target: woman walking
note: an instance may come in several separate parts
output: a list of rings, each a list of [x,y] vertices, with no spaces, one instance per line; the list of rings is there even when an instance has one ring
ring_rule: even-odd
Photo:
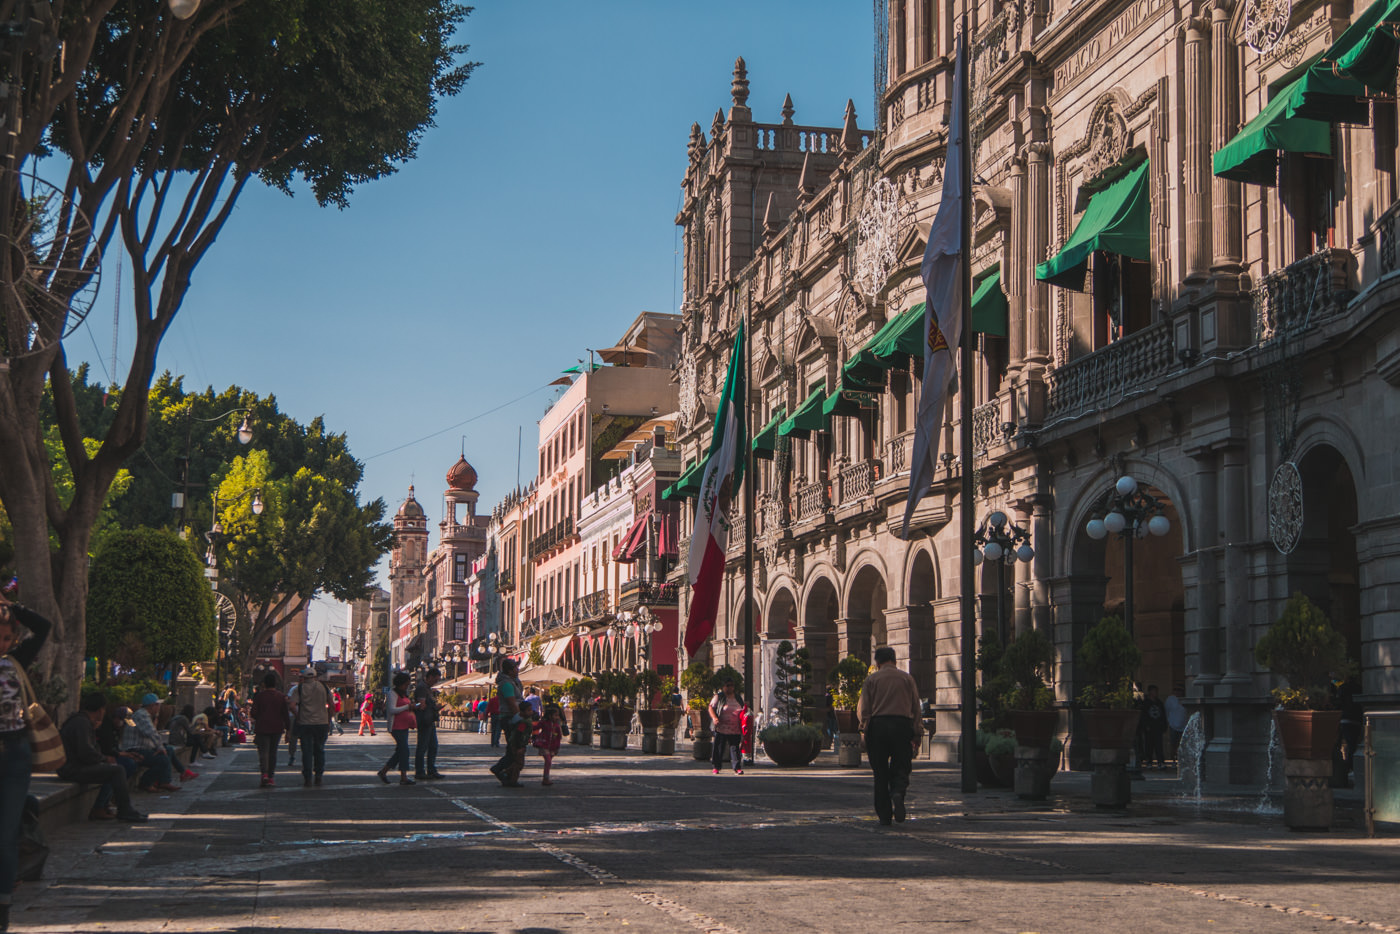
[[[497,690],[496,695],[499,699],[499,724],[506,737],[506,752],[490,770],[498,779],[504,787],[522,787],[519,777],[524,765],[525,752],[532,733],[528,707],[523,703],[523,686],[518,676],[518,664],[512,659],[506,659],[497,678]]]
[[[282,733],[289,729],[291,714],[287,697],[276,687],[278,680],[275,672],[267,672],[263,678],[262,689],[256,692],[251,703],[250,717],[252,721],[261,774],[260,787],[271,787],[275,785],[275,772]]]
[[[416,728],[416,717],[413,711],[413,703],[407,690],[411,679],[407,672],[398,672],[393,679],[393,684],[386,695],[386,715],[396,746],[395,752],[377,774],[382,783],[389,783],[388,772],[396,766],[400,772],[400,785],[415,785],[414,780],[408,777],[408,770],[412,764],[408,739],[409,731]]]
[[[374,697],[372,692],[367,692],[364,697],[359,709],[361,717],[359,731],[358,735],[363,736],[367,727],[371,736],[376,735],[373,721],[374,701]]]
[[[8,931],[11,898],[18,872],[20,827],[31,776],[32,753],[28,733],[25,669],[32,664],[46,640],[51,628],[50,622],[35,612],[11,602],[0,592],[0,719],[0,819],[0,931]],[[28,637],[21,639],[21,625],[29,631]]]
[[[742,774],[742,742],[743,730],[740,717],[745,706],[742,696],[736,693],[734,680],[728,679],[723,682],[722,689],[711,701],[710,710],[714,725],[714,738],[712,754],[713,774],[719,774],[727,750],[735,774]]]

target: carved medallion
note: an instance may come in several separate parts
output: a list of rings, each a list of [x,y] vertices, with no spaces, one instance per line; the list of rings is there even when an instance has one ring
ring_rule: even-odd
[[[1292,0],[1247,0],[1245,11],[1244,38],[1247,45],[1261,55],[1270,52],[1283,37],[1286,32],[1292,12]]]
[[[694,422],[697,398],[697,388],[696,361],[689,353],[683,352],[682,359],[687,361],[682,365],[680,372],[679,399],[679,409],[683,419],[690,423]]]
[[[1286,555],[1292,552],[1300,540],[1304,521],[1304,508],[1301,478],[1296,466],[1291,462],[1283,462],[1275,471],[1269,487],[1268,500],[1268,522],[1271,541],[1280,553]]]
[[[1112,96],[1105,96],[1098,104],[1092,114],[1088,137],[1088,150],[1085,159],[1085,176],[1092,178],[1121,160],[1126,150],[1127,140],[1127,128],[1124,119],[1117,111]]]

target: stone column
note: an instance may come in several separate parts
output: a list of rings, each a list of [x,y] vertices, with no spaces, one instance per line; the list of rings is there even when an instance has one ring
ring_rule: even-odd
[[[1024,158],[1020,154],[1010,162],[1010,189],[1012,193],[1011,228],[1011,255],[1014,259],[1008,268],[1003,270],[1002,281],[1008,301],[1008,379],[1014,385],[1017,381],[1026,354],[1025,285],[1026,277],[1034,273],[1023,259],[1029,255],[1026,239],[1026,176]],[[1017,417],[1022,413],[1014,412]]]
[[[1035,497],[1032,501],[1033,508],[1031,528],[1035,556],[1032,561],[1033,576],[1029,597],[1030,624],[1043,632],[1050,633],[1052,625],[1050,595],[1050,581],[1053,575],[1052,554],[1057,545],[1053,537],[1051,517],[1052,499],[1047,493]]]
[[[869,662],[872,656],[871,644],[873,625],[871,619],[859,618],[840,618],[835,621],[838,638],[838,650],[841,656],[853,655]],[[831,659],[829,664],[833,665],[840,659]]]
[[[1211,28],[1210,59],[1212,68],[1211,81],[1211,150],[1216,151],[1224,147],[1240,128],[1240,80],[1237,61],[1238,51],[1231,38],[1229,24],[1232,0],[1213,0],[1211,11]],[[1219,275],[1237,275],[1241,270],[1243,249],[1241,183],[1212,176],[1212,219],[1211,223],[1212,249],[1211,271]]]
[[[1049,286],[1033,278],[1033,266],[1044,257],[1051,239],[1050,208],[1052,198],[1050,145],[1044,142],[1029,144],[1025,184],[1028,225],[1025,257],[1029,267],[1025,303],[1026,312],[1024,361],[1042,367],[1050,361],[1050,328],[1051,299]]]
[[[1213,685],[1220,677],[1219,546],[1220,539],[1218,499],[1218,455],[1208,450],[1202,450],[1193,454],[1197,467],[1194,493],[1197,534],[1196,560],[1197,566],[1197,602],[1194,653],[1197,659],[1195,696],[1204,696],[1206,685]],[[1187,656],[1193,655],[1193,646],[1187,645]]]
[[[1247,547],[1248,525],[1248,485],[1247,452],[1242,442],[1233,444],[1223,451],[1223,489],[1220,501],[1223,505],[1220,523],[1224,538],[1225,675],[1220,686],[1232,692],[1247,690],[1251,682],[1252,656],[1250,649]]]
[[[1182,104],[1184,111],[1184,225],[1185,249],[1182,266],[1183,278],[1188,283],[1200,282],[1207,276],[1212,244],[1209,199],[1212,178],[1210,145],[1209,100],[1210,37],[1208,24],[1202,18],[1187,19],[1183,27],[1185,63],[1182,85]]]

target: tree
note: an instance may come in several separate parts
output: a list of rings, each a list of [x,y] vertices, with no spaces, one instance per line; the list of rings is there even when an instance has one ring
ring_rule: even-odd
[[[145,652],[149,660],[171,666],[213,658],[216,641],[214,600],[200,561],[188,544],[171,532],[151,528],[112,532],[104,537],[93,559],[87,610],[87,653],[104,660],[115,658],[125,646],[129,652],[135,645]]]
[[[369,677],[369,683],[377,689],[386,689],[389,685],[390,652],[387,637],[381,634],[376,640],[372,658],[372,667]]]
[[[173,19],[167,5],[153,0],[76,0],[55,4],[0,0],[0,21],[25,23],[24,33],[6,51],[13,120],[0,140],[0,233],[22,246],[0,251],[0,355],[8,357],[9,371],[0,375],[0,500],[9,516],[24,599],[54,623],[53,636],[40,662],[40,673],[77,684],[85,641],[88,554],[94,522],[117,472],[142,444],[148,418],[147,397],[160,344],[190,288],[194,270],[212,246],[251,178],[288,192],[300,177],[320,204],[344,208],[356,185],[390,174],[414,156],[419,138],[433,123],[438,99],[459,93],[474,67],[450,40],[471,9],[447,0],[224,0],[204,3],[190,20]],[[61,340],[68,317],[71,300],[94,280],[102,255],[116,241],[127,255],[135,314],[134,345],[123,391],[94,453],[84,448],[78,403]],[[72,501],[60,502],[44,446],[40,410],[48,393],[74,486]],[[59,179],[59,198],[43,218],[42,257],[35,208],[21,182],[42,154],[47,178]]]

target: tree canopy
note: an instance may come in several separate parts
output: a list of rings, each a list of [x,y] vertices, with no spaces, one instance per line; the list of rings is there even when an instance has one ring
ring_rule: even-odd
[[[144,655],[144,661],[172,664],[207,660],[214,656],[216,639],[214,599],[199,560],[188,544],[172,532],[155,529],[133,529],[113,532],[103,536],[93,560],[88,601],[87,653],[109,660],[124,652],[127,656]]]
[[[194,270],[213,245],[250,178],[290,192],[303,182],[320,204],[344,207],[356,186],[392,173],[415,154],[419,138],[433,124],[438,100],[459,93],[473,69],[452,37],[471,9],[448,0],[222,0],[203,3],[191,19],[179,20],[158,0],[69,0],[63,4],[0,2],[0,21],[26,23],[4,52],[14,122],[0,139],[0,233],[30,248],[0,251],[0,349],[9,367],[0,373],[0,499],[9,518],[24,598],[56,625],[39,670],[76,684],[82,668],[89,545],[99,511],[118,471],[141,447],[148,420],[147,401],[159,346],[191,286]],[[90,286],[114,242],[126,252],[135,322],[133,350],[123,389],[92,451],[84,443],[80,407],[61,340],[70,323],[74,297]],[[68,503],[57,492],[40,423],[45,404],[50,405],[74,489]],[[31,196],[23,184],[40,156],[57,193],[43,219],[42,257]]]

